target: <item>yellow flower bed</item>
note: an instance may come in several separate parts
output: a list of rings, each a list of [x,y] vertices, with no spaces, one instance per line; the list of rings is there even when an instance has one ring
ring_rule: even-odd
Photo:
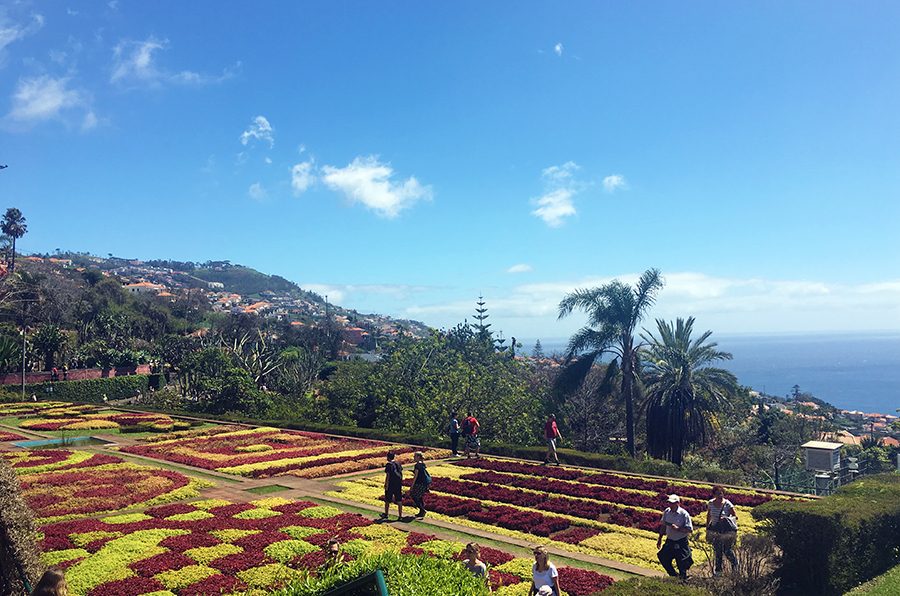
[[[320,459],[324,456],[322,455],[311,456],[281,459],[221,468],[215,468],[218,472],[240,475],[249,475],[254,472],[258,471],[262,471],[272,468],[293,465],[300,465]],[[379,446],[370,448],[329,453],[327,457],[359,457],[374,453],[379,453],[384,451],[384,446]]]

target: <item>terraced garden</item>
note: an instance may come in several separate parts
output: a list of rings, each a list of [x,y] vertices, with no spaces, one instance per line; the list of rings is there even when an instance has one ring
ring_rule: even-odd
[[[570,596],[594,594],[628,572],[657,574],[655,531],[665,494],[677,492],[700,526],[710,485],[495,459],[431,461],[429,468],[433,478],[426,521],[395,525],[373,523],[374,515],[383,505],[383,466],[387,451],[394,450],[402,463],[411,463],[414,447],[266,427],[254,428],[184,421],[165,416],[51,402],[0,405],[0,457],[15,470],[25,498],[37,520],[45,562],[65,567],[72,594],[79,596],[181,595],[246,593],[265,594],[280,585],[316,575],[324,562],[324,545],[333,537],[341,541],[343,561],[360,560],[385,552],[457,559],[474,530],[490,569],[489,580],[496,594],[527,595],[532,561],[523,545],[539,543],[570,554],[568,560],[557,555],[563,591]],[[9,442],[27,438],[59,436],[67,431],[116,435],[117,444],[80,449],[16,449]],[[729,491],[741,517],[742,531],[753,531],[749,507],[780,496],[749,490]],[[449,451],[424,450],[428,459],[448,458]],[[272,490],[280,496],[259,498]]]

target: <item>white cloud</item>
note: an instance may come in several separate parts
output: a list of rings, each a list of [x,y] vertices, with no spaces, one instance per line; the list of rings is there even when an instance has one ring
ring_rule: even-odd
[[[99,121],[95,113],[90,109],[85,115],[82,121],[81,127],[83,131],[88,131],[94,129],[98,125]]]
[[[164,83],[195,85],[218,83],[231,78],[240,65],[239,61],[233,67],[224,69],[221,75],[209,75],[187,70],[172,72],[158,66],[155,59],[155,53],[168,48],[169,41],[151,36],[143,41],[126,40],[116,45],[113,51],[113,67],[110,81],[114,83],[127,83],[152,86],[158,86]]]
[[[12,109],[7,116],[12,120],[25,123],[41,121],[58,117],[64,111],[84,105],[86,100],[81,92],[68,88],[69,78],[55,78],[44,75],[37,77],[25,79],[20,79],[12,98]]]
[[[532,266],[528,264],[522,263],[520,264],[516,264],[512,266],[507,269],[507,273],[514,274],[519,273],[523,273],[532,271]]]
[[[246,146],[253,139],[267,142],[271,149],[274,145],[274,130],[268,120],[264,116],[260,115],[253,120],[248,128],[240,134],[240,140],[241,144]]]
[[[627,182],[623,175],[616,174],[615,174],[604,177],[602,182],[605,192],[612,193],[618,190],[624,190],[628,188]]]
[[[315,181],[315,175],[313,170],[314,164],[311,160],[309,161],[301,162],[294,165],[291,169],[291,185],[295,194],[299,195],[306,191],[309,187],[313,185]]]
[[[30,35],[41,29],[44,23],[44,17],[38,13],[31,16],[31,22],[27,24],[22,24],[9,22],[3,15],[0,15],[0,61],[2,61],[4,55],[4,51],[9,45]]]
[[[268,164],[266,165],[270,165],[273,163],[271,158],[267,156],[264,159],[264,163]]]
[[[575,173],[581,168],[574,162],[570,161],[558,166],[551,166],[542,170],[542,178],[545,189],[544,195],[531,200],[536,207],[531,213],[540,218],[550,227],[559,227],[564,223],[564,219],[576,214],[573,198],[582,185],[575,179]]]
[[[257,201],[261,201],[267,198],[267,192],[261,183],[258,182],[251,184],[248,190],[248,196],[252,199]]]
[[[858,284],[839,284],[817,280],[720,277],[696,272],[664,273],[665,284],[654,307],[642,325],[651,329],[655,318],[673,319],[677,317],[696,316],[699,326],[719,332],[781,332],[883,330],[896,327],[900,317],[900,279]],[[559,300],[574,289],[596,287],[617,279],[632,286],[639,278],[638,272],[614,276],[595,276],[578,279],[522,284],[503,290],[501,297],[487,300],[495,326],[519,330],[523,334],[566,337],[584,323],[584,316],[576,313],[560,322],[556,322]],[[433,325],[453,325],[471,313],[471,300],[454,300],[442,303],[410,306],[404,309],[405,316],[420,318]]]
[[[540,218],[550,227],[560,227],[564,222],[564,218],[575,215],[576,211],[572,199],[574,192],[568,189],[558,189],[549,192],[533,201],[538,207],[532,211],[532,214]]]
[[[379,162],[376,156],[356,157],[348,166],[341,168],[327,165],[322,168],[322,180],[329,189],[341,192],[352,202],[361,203],[381,217],[392,218],[398,216],[401,211],[410,207],[420,200],[429,200],[432,196],[431,187],[422,185],[414,176],[398,182],[393,182],[394,169],[388,164]]]
[[[345,296],[344,291],[337,286],[325,284],[311,283],[305,283],[300,286],[304,290],[316,293],[322,296],[327,296],[330,304],[343,303]]]
[[[562,56],[562,55],[564,51],[564,47],[562,43],[560,42],[559,42],[554,45],[553,49],[554,53],[558,56]]]

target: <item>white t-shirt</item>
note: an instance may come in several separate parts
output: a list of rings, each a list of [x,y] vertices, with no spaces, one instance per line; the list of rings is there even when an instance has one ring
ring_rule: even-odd
[[[555,588],[554,578],[558,578],[558,573],[557,569],[553,563],[548,563],[548,569],[544,571],[538,571],[536,564],[533,564],[533,581],[535,589],[539,589],[543,586],[547,586],[553,588]]]

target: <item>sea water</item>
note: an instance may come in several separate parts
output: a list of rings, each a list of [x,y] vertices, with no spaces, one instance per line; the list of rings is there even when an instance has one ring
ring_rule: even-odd
[[[809,393],[840,408],[894,414],[900,406],[900,332],[887,333],[871,333],[755,335],[713,335],[712,340],[718,343],[720,349],[733,354],[733,360],[723,362],[722,366],[735,374],[741,384],[772,395],[784,396],[790,394],[794,385],[798,385],[801,391]],[[545,355],[565,350],[566,339],[541,339]],[[530,354],[535,340],[523,340],[522,353]]]

